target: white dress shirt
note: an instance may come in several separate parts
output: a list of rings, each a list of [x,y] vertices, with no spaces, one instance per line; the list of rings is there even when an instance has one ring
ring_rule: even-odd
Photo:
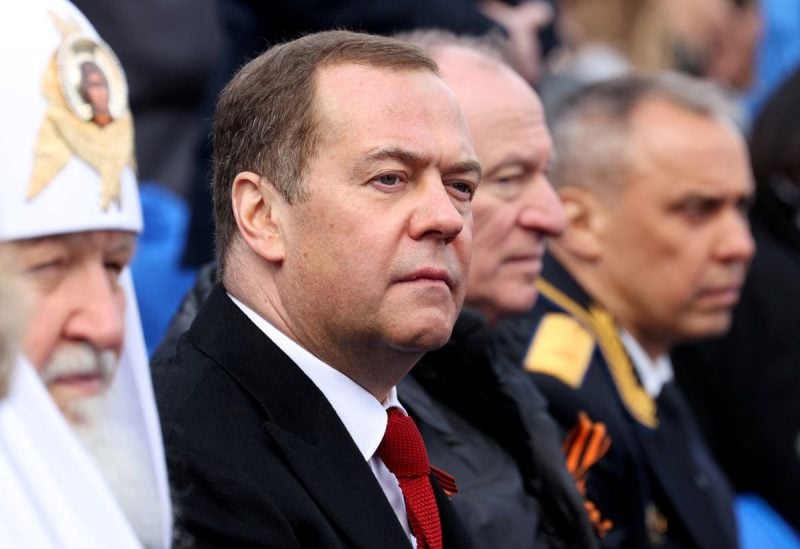
[[[297,365],[325,396],[342,422],[375,476],[397,517],[413,546],[416,547],[416,540],[411,531],[408,521],[403,495],[397,479],[382,462],[376,453],[386,431],[388,420],[386,410],[391,407],[397,407],[406,412],[397,399],[396,388],[392,388],[384,403],[379,402],[374,396],[347,376],[325,363],[286,335],[239,300],[228,294],[231,299],[254,324]]]
[[[646,392],[654,399],[658,397],[664,385],[668,382],[672,380],[674,375],[671,361],[668,355],[664,354],[653,360],[631,334],[624,329],[620,329],[620,338],[631,360],[642,385]]]

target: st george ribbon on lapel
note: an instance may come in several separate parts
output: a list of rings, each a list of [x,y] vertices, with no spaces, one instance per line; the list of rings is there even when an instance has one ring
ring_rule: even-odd
[[[395,406],[387,410],[388,423],[385,435],[378,449],[378,455],[389,470],[397,477],[405,501],[410,527],[417,540],[417,549],[442,549],[441,525],[438,509],[429,476],[431,471],[427,453],[422,437],[413,420]]]

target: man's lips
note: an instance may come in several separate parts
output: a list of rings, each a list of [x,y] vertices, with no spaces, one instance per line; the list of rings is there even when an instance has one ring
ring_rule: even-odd
[[[737,284],[731,284],[733,285],[720,286],[704,289],[700,294],[702,298],[715,304],[721,306],[733,306],[738,303],[741,291],[741,285]]]
[[[519,254],[506,256],[502,261],[501,265],[506,268],[512,269],[516,271],[520,271],[527,274],[533,273],[536,277],[541,273],[543,262],[543,256],[540,254]]]
[[[504,262],[510,263],[523,262],[533,263],[542,261],[542,254],[517,254],[515,255],[510,255],[505,258]]]
[[[457,283],[454,278],[447,270],[429,267],[425,268],[421,268],[401,277],[398,281],[401,282],[442,282],[447,285],[448,288],[453,289]]]
[[[108,387],[110,380],[105,376],[99,373],[87,373],[58,376],[47,383],[47,387],[51,390],[59,388],[65,389],[85,395],[97,394],[103,391]]]

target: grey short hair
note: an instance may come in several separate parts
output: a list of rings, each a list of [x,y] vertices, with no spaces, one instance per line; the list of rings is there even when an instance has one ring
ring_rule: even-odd
[[[548,112],[556,156],[552,167],[551,180],[554,187],[575,186],[601,191],[606,190],[619,191],[633,160],[629,140],[633,111],[646,100],[660,99],[682,109],[718,120],[723,124],[735,125],[735,110],[720,88],[709,81],[674,72],[665,71],[656,73],[633,73],[588,85],[567,96]]]
[[[447,30],[433,28],[435,29],[422,29],[395,34],[394,38],[415,46],[433,57],[438,50],[449,47],[459,47],[480,53],[496,61],[506,65],[510,65],[506,52],[506,38],[500,31],[494,31],[481,35],[467,35],[457,34]]]

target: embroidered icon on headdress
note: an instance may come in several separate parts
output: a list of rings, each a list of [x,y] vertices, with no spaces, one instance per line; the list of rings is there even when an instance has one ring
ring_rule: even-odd
[[[102,207],[105,211],[113,200],[120,207],[121,173],[126,166],[134,167],[133,134],[132,120],[127,104],[127,85],[119,61],[107,45],[98,39],[85,35],[74,22],[62,20],[53,14],[54,23],[64,39],[46,69],[42,83],[42,91],[49,104],[40,128],[35,147],[35,161],[27,195],[30,200],[47,187],[73,156],[77,156],[97,171],[101,179],[100,198]]]

